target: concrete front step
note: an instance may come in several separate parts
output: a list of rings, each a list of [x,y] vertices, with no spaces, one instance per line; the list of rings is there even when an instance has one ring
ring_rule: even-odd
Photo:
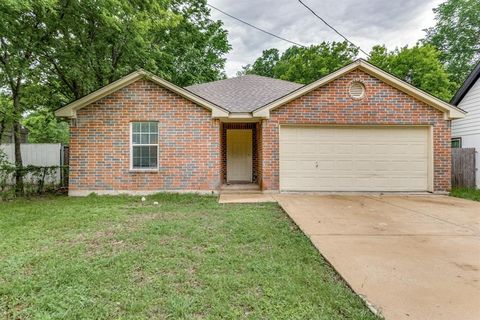
[[[241,190],[227,189],[221,189],[220,192],[220,194],[260,194],[264,193],[260,190],[259,189],[255,190],[247,190],[249,189],[244,190],[240,189]]]
[[[242,193],[257,194],[261,194],[262,192],[257,184],[251,183],[240,183],[236,184],[226,184],[222,185],[220,190],[220,194],[237,194]]]

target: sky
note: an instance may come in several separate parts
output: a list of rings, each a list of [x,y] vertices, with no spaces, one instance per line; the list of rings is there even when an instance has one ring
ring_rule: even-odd
[[[313,10],[353,42],[367,52],[376,44],[385,44],[389,50],[407,45],[412,46],[420,39],[424,37],[423,29],[434,25],[434,14],[431,10],[446,0],[302,0]],[[312,14],[296,0],[207,0],[210,4],[230,14],[261,28],[298,43],[306,45],[310,45],[324,41],[342,41],[343,39]],[[253,63],[255,59],[261,55],[263,50],[271,48],[277,48],[282,51],[288,48],[291,44],[265,34],[211,9],[211,15],[214,20],[223,20],[225,29],[229,32],[228,39],[233,48],[226,56],[227,60],[225,70],[228,76],[232,77],[246,64]]]

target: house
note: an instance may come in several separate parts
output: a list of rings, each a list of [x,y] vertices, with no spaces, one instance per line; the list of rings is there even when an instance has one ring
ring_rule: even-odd
[[[358,60],[310,84],[304,85],[256,76],[247,76],[181,88],[143,70],[135,72],[57,110],[55,115],[71,119],[70,160],[70,195],[131,193],[142,194],[163,191],[188,192],[218,192],[224,184],[253,183],[265,192],[294,191],[414,191],[447,192],[451,184],[451,120],[464,118],[464,111],[422,91],[362,60]]]
[[[476,182],[477,188],[480,188],[480,133],[480,60],[478,63],[451,101],[451,104],[457,106],[469,113],[465,118],[453,121],[452,126],[452,147],[459,148],[476,148]]]

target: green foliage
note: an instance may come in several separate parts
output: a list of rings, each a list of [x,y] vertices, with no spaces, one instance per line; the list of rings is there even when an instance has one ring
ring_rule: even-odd
[[[369,61],[373,64],[415,86],[445,101],[449,101],[453,94],[456,86],[449,80],[448,74],[439,59],[439,53],[432,45],[418,45],[418,44],[411,48],[405,47],[388,52],[386,46],[374,46],[371,51]]]
[[[157,49],[161,54],[158,61],[149,70],[163,74],[165,78],[180,86],[185,86],[193,84],[208,82],[225,78],[224,68],[226,59],[223,57],[231,48],[227,38],[228,33],[223,27],[223,22],[219,20],[215,21],[211,20],[209,16],[210,12],[206,5],[207,0],[173,0],[171,6],[171,10],[181,17],[179,24],[170,30],[165,35],[165,39],[159,39],[159,48]],[[166,61],[168,64],[164,69],[158,67]]]
[[[275,77],[274,70],[275,65],[279,62],[280,58],[279,50],[275,48],[271,48],[273,49],[264,50],[261,57],[257,58],[253,64],[254,65],[247,65],[242,67],[242,71],[238,73],[239,76],[245,74],[254,74],[267,77],[271,77],[271,78]]]
[[[352,62],[358,54],[358,49],[354,47],[346,42],[334,42],[330,43],[324,42],[319,45],[311,46],[307,48],[302,48],[294,46],[286,50],[282,57],[275,67],[274,71],[277,78],[290,81],[307,84],[317,80],[326,75]]]
[[[459,188],[454,188],[453,190],[452,188],[450,195],[454,197],[462,198],[476,201],[480,201],[480,189]]]
[[[436,23],[434,27],[426,29],[426,37],[423,41],[434,46],[441,52],[440,59],[447,69],[453,81],[460,86],[480,59],[480,0],[449,0],[439,5],[434,11]]]
[[[0,94],[0,144],[3,140],[3,137],[6,132],[11,129],[11,126],[13,122],[14,117],[13,112],[13,105],[11,99],[10,99],[4,94]]]
[[[358,49],[345,42],[322,42],[321,44],[312,46],[305,48],[294,46],[288,48],[278,59],[278,49],[265,50],[261,56],[250,66],[243,67],[243,73],[250,74],[257,74],[294,82],[307,84],[317,80],[326,75],[352,62],[358,54]]]
[[[67,122],[57,119],[54,115],[52,111],[45,109],[40,109],[28,115],[22,122],[24,126],[28,131],[28,139],[29,143],[57,143],[68,144],[69,138],[69,127]]]
[[[53,110],[73,100],[81,97],[139,68],[147,69],[181,86],[215,80],[225,77],[223,70],[225,62],[223,55],[231,49],[221,21],[211,21],[205,0],[155,0],[142,1],[120,0],[75,0],[69,1],[47,0],[9,0],[0,2],[0,86],[13,103],[13,123],[19,124],[23,114],[38,111],[43,116],[25,120],[34,134],[34,141],[53,142],[63,140],[64,125],[56,122],[45,116],[48,110]],[[55,132],[38,132],[51,129]]]
[[[0,317],[8,319],[291,319],[370,320],[377,319],[321,256],[308,239],[276,204],[255,204],[223,205],[218,203],[216,197],[172,194],[158,194],[148,197],[143,204],[139,197],[115,196],[91,196],[82,198],[62,197],[48,197],[16,200],[0,204]]]
[[[61,91],[67,100],[81,97],[105,85],[138,68],[144,68],[181,86],[202,82],[216,80],[223,76],[224,59],[222,55],[229,51],[230,47],[227,40],[227,33],[222,27],[222,22],[210,20],[205,0],[201,1],[187,0],[162,1],[92,0],[91,1],[75,0],[64,3],[58,3],[47,23],[52,32],[45,50],[40,56],[41,65],[47,74],[48,83],[50,88]]]
[[[8,162],[2,153],[0,153],[0,200],[7,200],[19,195],[18,193],[14,192],[13,185],[16,174],[20,174],[24,181],[22,186],[21,195],[25,196],[40,195],[49,192],[55,192],[66,186],[66,180],[58,182],[57,179],[57,175],[60,174],[64,177],[68,177],[68,166],[37,166],[31,165],[19,167]]]

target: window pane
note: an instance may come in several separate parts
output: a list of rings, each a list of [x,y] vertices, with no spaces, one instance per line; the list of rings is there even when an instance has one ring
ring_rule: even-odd
[[[133,122],[132,125],[132,132],[140,132],[140,123],[138,122]]]
[[[133,150],[133,158],[139,158],[140,156],[140,147],[135,147],[134,145]]]
[[[158,134],[150,134],[150,144],[157,144],[158,142]]]
[[[150,122],[150,131],[148,132],[153,133],[157,133],[158,131],[158,123],[156,122]]]
[[[157,168],[157,159],[155,158],[151,158],[150,161],[150,168]]]
[[[157,156],[157,147],[153,146],[151,147],[150,148],[149,153],[149,157],[152,158],[156,158]]]
[[[148,133],[149,131],[149,123],[147,122],[142,122],[141,125],[141,132],[144,133]]]
[[[462,146],[462,142],[461,138],[455,138],[451,139],[451,147],[454,148],[461,148]]]
[[[140,158],[138,157],[134,157],[133,160],[133,168],[139,168],[140,166]]]
[[[132,143],[135,144],[139,144],[140,142],[140,134],[136,133],[133,133],[132,136]]]
[[[142,133],[141,136],[140,143],[143,144],[149,144],[149,135],[147,134]]]

